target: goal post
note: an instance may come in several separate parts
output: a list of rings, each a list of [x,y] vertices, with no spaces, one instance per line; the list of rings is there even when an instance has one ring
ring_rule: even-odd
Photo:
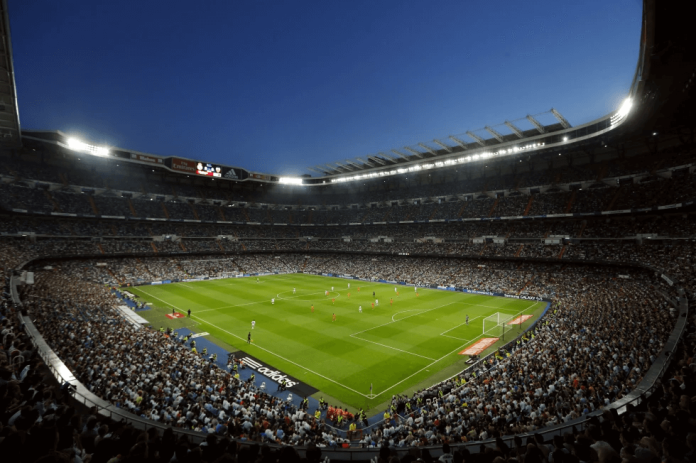
[[[508,324],[513,320],[514,316],[503,313],[497,312],[483,319],[483,336],[490,336],[504,339],[506,333],[507,333],[512,329],[513,325]]]

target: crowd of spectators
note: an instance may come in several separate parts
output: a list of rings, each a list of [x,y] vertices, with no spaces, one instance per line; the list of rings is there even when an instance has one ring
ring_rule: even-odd
[[[352,193],[348,184],[318,196],[318,209],[300,206],[313,203],[296,189],[274,189],[262,197],[271,206],[225,207],[219,202],[231,200],[229,194],[182,184],[159,183],[144,176],[114,174],[103,178],[42,168],[29,173],[19,163],[4,166],[15,180],[0,182],[0,202],[5,209],[187,220],[254,222],[266,225],[200,224],[6,215],[0,222],[0,233],[17,236],[0,240],[0,327],[3,331],[0,363],[0,455],[20,455],[12,461],[88,461],[167,461],[301,461],[291,447],[275,452],[232,442],[310,445],[307,461],[318,461],[319,448],[342,446],[344,438],[324,421],[263,391],[256,382],[244,382],[162,333],[134,325],[121,317],[109,285],[174,279],[230,277],[242,273],[300,272],[342,274],[369,280],[394,280],[422,286],[447,286],[552,299],[555,304],[533,332],[477,368],[407,397],[394,396],[386,421],[366,429],[353,443],[368,447],[416,447],[478,441],[537,430],[581,417],[629,394],[653,364],[674,324],[675,282],[696,298],[696,245],[692,239],[696,231],[691,215],[668,215],[646,218],[500,221],[328,227],[278,227],[272,223],[306,224],[359,223],[552,214],[626,209],[678,203],[694,198],[693,173],[683,168],[666,177],[653,174],[654,161],[643,159],[625,165],[570,167],[518,176],[485,176],[464,184],[419,185],[408,192],[421,200],[405,200],[403,190]],[[690,407],[696,375],[692,367],[696,332],[691,318],[687,337],[673,363],[673,382],[665,383],[647,409],[630,409],[622,416],[606,412],[603,420],[548,443],[535,438],[512,449],[500,441],[475,458],[490,463],[497,457],[556,463],[603,461],[689,463],[696,447]],[[175,428],[191,429],[209,434],[202,447],[169,432],[141,431],[74,408],[64,390],[50,381],[10,299],[8,283],[11,269],[33,257],[98,256],[84,260],[45,262],[35,269],[36,285],[22,287],[23,304],[44,337],[76,377],[94,393],[128,411]],[[574,265],[575,260],[641,264],[651,269]],[[691,163],[691,154],[668,157],[659,167]],[[529,194],[513,191],[504,196],[495,190],[540,186],[555,185]],[[603,177],[642,174],[638,177],[609,187]],[[75,185],[108,189],[100,194],[79,193]],[[64,184],[64,189],[37,187],[35,180]],[[556,185],[590,181],[594,184],[568,190]],[[465,452],[456,451],[455,462],[474,458]],[[545,263],[523,260],[527,257],[552,259]],[[112,188],[138,193],[124,195]]]
[[[458,262],[443,272],[444,261],[386,258],[376,261],[357,256],[349,261],[330,256],[309,259],[312,272],[330,268],[374,279],[390,268],[405,269],[391,276],[410,275],[421,285],[440,283],[443,274],[470,266],[453,283],[469,284],[478,280],[479,288],[494,291],[516,291],[530,278],[539,281],[544,294],[554,298],[557,304],[533,334],[491,362],[409,397],[395,396],[389,420],[362,432],[357,444],[367,447],[415,447],[487,440],[497,436],[534,431],[552,424],[563,423],[599,409],[630,392],[653,363],[673,325],[668,303],[653,290],[651,272],[628,271],[630,279],[616,278],[615,270],[597,268],[526,265],[522,268],[498,261],[474,266]],[[236,454],[239,450],[227,440],[231,436],[251,442],[281,442],[322,448],[340,445],[343,439],[322,421],[315,420],[311,415],[260,390],[256,384],[238,381],[228,370],[216,367],[163,333],[136,327],[119,316],[114,307],[118,302],[100,280],[104,268],[93,262],[71,262],[37,272],[36,285],[22,288],[22,300],[46,340],[81,382],[97,394],[131,412],[161,423],[207,432],[215,449]],[[43,428],[41,414],[55,414],[61,425],[79,429],[73,441],[68,435],[56,448],[101,459],[113,452],[165,452],[158,443],[174,437],[150,432],[148,436],[96,416],[77,417],[75,410],[62,406],[47,410],[36,405],[24,408],[16,427],[39,433]],[[213,271],[224,272],[240,264],[259,272],[279,264],[271,256],[249,255],[241,261],[142,259],[148,271],[186,269],[189,274]],[[165,451],[173,453],[197,454],[211,450],[192,445],[183,438]],[[283,256],[284,264],[295,268],[306,263],[302,255]],[[103,443],[118,430],[125,442]],[[21,446],[20,440],[0,443],[6,450]],[[123,268],[132,267],[134,262],[124,262]]]
[[[565,167],[551,173],[508,176],[485,177],[463,182],[436,184],[400,185],[392,191],[372,190],[361,192],[352,191],[350,185],[335,185],[318,196],[314,190],[288,192],[284,186],[269,188],[265,196],[252,201],[242,200],[230,201],[230,193],[178,184],[163,188],[156,182],[138,183],[137,189],[127,189],[135,186],[132,179],[117,184],[121,190],[84,188],[89,185],[60,182],[50,187],[41,176],[46,170],[27,171],[8,182],[0,182],[0,206],[7,210],[18,209],[33,213],[62,213],[134,218],[236,222],[302,224],[333,224],[439,220],[466,218],[527,216],[630,209],[644,207],[671,205],[694,199],[693,168],[688,166],[658,175],[650,171],[619,181],[600,180],[599,167]],[[526,181],[549,182],[524,185]]]

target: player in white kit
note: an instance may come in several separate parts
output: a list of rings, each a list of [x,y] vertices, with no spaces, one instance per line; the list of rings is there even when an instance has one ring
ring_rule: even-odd
[[[252,331],[255,327],[255,320],[252,320],[251,325]]]
[[[362,313],[362,306],[359,306],[359,313]]]

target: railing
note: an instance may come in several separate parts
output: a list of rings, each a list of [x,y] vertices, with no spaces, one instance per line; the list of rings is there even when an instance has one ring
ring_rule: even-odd
[[[139,429],[155,428],[162,432],[171,426],[145,419],[113,405],[94,394],[78,381],[63,362],[47,344],[29,317],[25,315],[19,315],[20,321],[31,338],[45,364],[61,384],[68,384],[69,393],[75,401],[88,407],[94,407],[100,415],[118,421],[126,422]],[[603,410],[616,410],[618,414],[623,414],[629,405],[638,405],[651,396],[658,386],[657,382],[665,373],[686,327],[688,316],[688,301],[682,288],[677,288],[680,295],[678,314],[674,329],[656,360],[636,388],[623,398],[607,406]],[[562,434],[572,428],[583,429],[590,420],[603,414],[600,409],[582,417],[559,425],[540,429],[528,434],[519,434],[523,437],[540,434],[546,439]],[[379,449],[367,448],[332,449],[327,447],[322,449],[322,455],[337,460],[345,461],[368,460],[377,456]],[[494,439],[460,444],[451,444],[452,449],[465,447],[472,453],[478,453],[481,444],[495,444]],[[176,434],[187,436],[192,442],[201,442],[206,438],[205,434],[180,428],[172,428]],[[10,281],[11,296],[15,304],[21,308],[22,304],[17,290],[18,278],[14,271]],[[427,447],[432,456],[437,457],[442,453],[441,446]],[[543,318],[539,319],[506,345],[513,343],[533,327]],[[494,353],[490,354],[466,370],[479,367]],[[397,455],[402,456],[408,452],[408,448],[396,448]],[[638,267],[659,270],[644,264],[623,263]],[[512,447],[514,436],[507,436],[502,439]],[[42,259],[33,259],[20,265],[16,270],[20,270],[35,260]],[[240,445],[253,445],[255,442],[237,440]],[[306,448],[296,447],[297,452],[304,456]],[[277,448],[282,447],[273,443],[268,443],[269,447]],[[383,420],[368,427],[363,430],[382,424]],[[327,425],[331,430],[336,429]]]

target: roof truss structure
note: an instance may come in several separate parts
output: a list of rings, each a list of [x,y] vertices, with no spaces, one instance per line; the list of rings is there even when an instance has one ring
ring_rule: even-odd
[[[320,165],[309,168],[310,171],[329,176],[349,172],[357,172],[397,165],[411,164],[422,159],[436,159],[451,156],[455,156],[465,151],[482,147],[493,149],[500,144],[513,143],[517,140],[529,139],[547,133],[559,131],[573,127],[555,108],[547,112],[551,113],[558,122],[548,125],[541,124],[532,114],[525,117],[532,127],[524,123],[522,128],[507,119],[504,124],[512,133],[504,134],[490,126],[486,126],[482,129],[464,132],[473,142],[466,141],[458,136],[452,135],[447,138],[452,142],[445,139],[418,143],[414,145],[375,154],[345,160],[331,164]],[[483,130],[490,134],[491,138],[484,138]],[[482,136],[476,134],[481,132]]]
[[[524,135],[521,130],[517,127],[511,122],[505,120],[504,124],[519,138],[524,138]]]
[[[486,126],[485,129],[487,131],[493,135],[499,142],[503,143],[504,141],[503,136],[495,130],[492,128],[488,126]]]
[[[468,147],[466,143],[460,139],[454,136],[450,136],[449,138],[456,142],[456,143],[464,149],[468,149]]]
[[[572,127],[570,124],[556,109],[553,108],[549,111],[553,114],[563,127],[563,128],[567,129]]]
[[[467,131],[466,134],[477,142],[478,144],[482,146],[486,146],[485,140],[478,136],[472,132],[471,131]]]
[[[448,152],[452,152],[452,147],[449,146],[437,140],[433,140],[433,142],[440,146]]]
[[[542,124],[539,123],[533,116],[529,115],[525,117],[535,126],[538,131],[542,134],[546,133],[546,132]]]
[[[420,158],[423,158],[423,153],[420,152],[413,149],[409,147],[404,147],[404,149],[412,153],[416,156]]]

